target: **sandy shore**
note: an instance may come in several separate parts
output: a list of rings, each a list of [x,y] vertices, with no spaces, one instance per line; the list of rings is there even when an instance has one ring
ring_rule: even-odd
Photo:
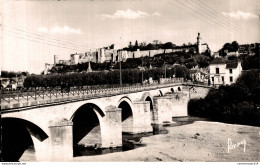
[[[89,156],[75,157],[72,161],[93,161],[97,162],[104,161],[149,161],[147,162],[154,161],[237,161],[260,161],[260,127],[256,127],[240,125],[228,124],[216,122],[200,121],[193,122],[195,123],[180,126],[170,127],[165,127],[169,132],[165,134],[156,135],[142,138],[142,143],[147,145],[145,147],[141,147],[133,150],[102,155],[94,156]],[[230,139],[229,143],[230,148],[234,147],[228,152],[228,139]],[[242,142],[239,146],[235,146],[238,142]],[[243,151],[245,146],[245,152]]]

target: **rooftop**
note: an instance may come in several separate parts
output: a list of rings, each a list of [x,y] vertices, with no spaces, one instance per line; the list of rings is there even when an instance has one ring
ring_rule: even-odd
[[[226,62],[224,59],[220,58],[216,58],[209,64],[225,64]]]

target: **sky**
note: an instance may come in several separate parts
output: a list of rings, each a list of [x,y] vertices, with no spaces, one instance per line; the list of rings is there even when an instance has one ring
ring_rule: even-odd
[[[122,48],[127,46],[130,41],[134,44],[136,41],[149,43],[157,39],[163,43],[170,42],[180,46],[184,43],[195,43],[198,32],[200,32],[203,43],[207,43],[212,51],[218,51],[225,43],[229,42],[236,41],[240,44],[246,44],[260,42],[260,5],[259,0],[105,0],[61,0],[57,1],[51,0],[24,1],[20,0],[1,0],[1,7],[1,70],[14,71],[27,71],[38,74],[44,70],[45,63],[53,64],[54,55],[59,55],[60,59],[69,59],[70,54],[75,53],[82,53],[91,50],[93,51],[99,48],[115,44],[115,48]]]

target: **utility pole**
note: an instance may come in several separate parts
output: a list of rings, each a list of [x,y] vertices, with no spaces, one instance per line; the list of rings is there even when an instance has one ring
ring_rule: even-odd
[[[142,85],[143,83],[143,54],[142,57],[142,68],[141,66],[142,74]]]
[[[176,77],[176,67],[174,65],[174,77]]]
[[[164,60],[165,70],[165,79],[166,77],[166,64]]]
[[[119,56],[119,60],[120,74],[120,86],[122,86],[122,78],[121,65],[122,56],[122,52],[120,50]]]

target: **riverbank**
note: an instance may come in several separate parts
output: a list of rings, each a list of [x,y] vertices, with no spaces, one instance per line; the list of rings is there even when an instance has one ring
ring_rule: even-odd
[[[193,123],[181,126],[169,127],[164,127],[168,130],[168,134],[161,134],[142,138],[142,144],[145,144],[146,146],[127,151],[94,156],[88,156],[74,157],[73,161],[93,161],[97,162],[104,161],[112,161],[116,162],[121,161],[145,161],[149,162],[158,161],[237,161],[260,161],[260,127],[247,126],[243,125],[228,124],[216,122],[202,121],[196,121]],[[242,143],[238,146],[233,145],[242,142],[246,142],[245,147]],[[230,149],[228,154],[228,138],[229,140],[229,147]]]

